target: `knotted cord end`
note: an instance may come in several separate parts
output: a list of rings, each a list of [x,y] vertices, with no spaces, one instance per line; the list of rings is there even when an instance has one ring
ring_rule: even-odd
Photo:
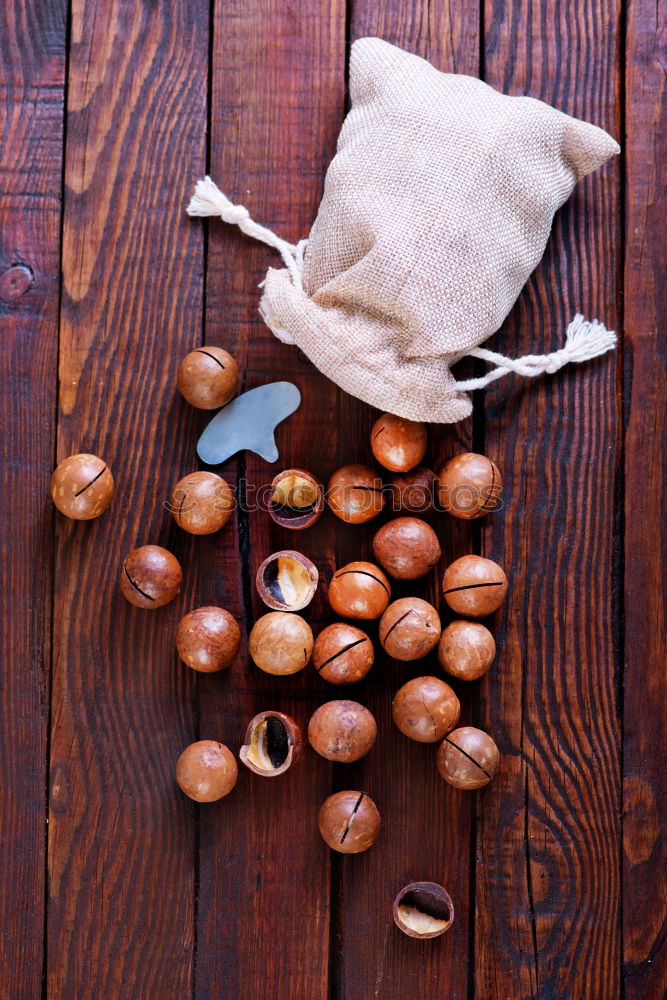
[[[517,359],[511,359],[485,348],[475,348],[467,352],[468,356],[475,357],[496,365],[496,367],[480,378],[466,380],[457,382],[457,391],[463,392],[481,389],[510,372],[514,372],[524,377],[534,377],[544,373],[552,374],[570,362],[580,363],[594,358],[614,348],[617,341],[616,332],[608,330],[599,320],[587,321],[581,314],[577,314],[567,328],[565,346],[558,351],[545,355],[527,355]]]

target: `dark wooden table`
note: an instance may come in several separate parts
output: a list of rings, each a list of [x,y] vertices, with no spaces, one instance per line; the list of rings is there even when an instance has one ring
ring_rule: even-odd
[[[3,374],[0,725],[0,995],[3,1000],[255,1000],[524,1000],[660,1000],[666,988],[664,799],[665,641],[661,528],[665,434],[665,347],[656,332],[667,306],[659,249],[665,222],[659,203],[667,159],[660,119],[664,90],[664,11],[652,0],[560,0],[410,0],[217,0],[14,0],[0,14],[0,345]],[[262,611],[251,581],[264,555],[295,543],[315,558],[325,578],[336,564],[369,554],[372,529],[345,527],[328,514],[303,537],[279,530],[262,512],[242,513],[216,537],[195,539],[180,532],[162,505],[174,482],[197,466],[194,441],[206,421],[175,393],[175,369],[186,352],[202,343],[223,345],[239,358],[246,388],[283,376],[295,380],[304,395],[300,412],[280,429],[281,467],[296,463],[325,478],[338,464],[370,460],[368,433],[376,413],[336,390],[293,350],[278,343],[257,317],[258,284],[273,255],[221,224],[192,222],[183,212],[195,180],[207,170],[258,219],[294,240],[308,233],[346,106],[346,63],[351,39],[374,33],[430,58],[441,69],[477,75],[506,92],[530,94],[607,128],[623,145],[623,155],[584,181],[556,220],[547,252],[499,337],[506,354],[559,347],[568,318],[580,309],[623,333],[618,352],[527,385],[508,377],[478,400],[473,421],[432,430],[431,463],[471,446],[498,461],[506,481],[504,511],[473,527],[440,516],[445,561],[474,550],[503,562],[512,583],[507,603],[493,622],[500,655],[487,680],[466,689],[464,716],[493,732],[503,754],[500,775],[482,794],[460,794],[437,778],[431,747],[409,744],[390,724],[391,693],[426,666],[380,662],[356,695],[378,717],[378,745],[360,764],[334,768],[311,752],[283,779],[264,783],[243,769],[235,794],[213,806],[197,807],[174,788],[174,762],[194,738],[220,738],[238,750],[247,719],[265,706],[282,708],[302,722],[333,692],[310,669],[282,681],[259,673],[244,655],[225,675],[196,676],[177,662],[174,627],[187,608],[219,602],[249,626]],[[99,453],[112,465],[119,489],[112,510],[95,523],[70,523],[54,512],[47,489],[54,462],[82,449]],[[316,812],[327,794],[340,787],[368,789],[382,810],[385,831],[373,850],[355,858],[331,856],[316,832]],[[184,563],[186,581],[178,601],[150,615],[129,607],[116,585],[121,558],[137,543],[164,543]],[[448,936],[416,943],[394,929],[389,908],[396,889],[415,877],[443,880],[455,901],[458,917]],[[229,481],[265,484],[274,470],[249,453],[222,468]],[[316,627],[331,617],[321,594],[308,613]],[[436,576],[419,591],[437,601]]]

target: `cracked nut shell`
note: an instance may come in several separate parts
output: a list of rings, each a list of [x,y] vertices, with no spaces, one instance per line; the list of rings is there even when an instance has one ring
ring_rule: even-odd
[[[90,520],[98,517],[109,507],[114,497],[115,487],[111,471],[103,460],[97,456],[86,453],[80,453],[69,457],[59,464],[52,475],[50,485],[51,497],[58,510],[68,518],[76,520]]]
[[[145,545],[132,551],[124,561],[120,577],[121,590],[126,599],[134,606],[145,609],[156,609],[167,604],[178,595],[182,581],[182,572],[180,564],[174,555],[167,550],[157,545]]]
[[[444,887],[432,882],[415,882],[407,885],[398,893],[393,905],[393,916],[396,924],[402,932],[413,938],[430,939],[444,934],[452,925],[454,918],[454,909],[452,901]]]
[[[396,579],[413,580],[426,575],[438,562],[441,555],[440,544],[433,528],[424,521],[413,517],[400,517],[388,522],[377,531],[373,539],[373,550],[375,558],[388,573]]]
[[[391,589],[389,581],[383,571],[372,563],[357,561],[345,565],[335,572],[330,582],[328,590],[328,599],[333,610],[342,617],[355,619],[370,620],[377,618],[384,612],[391,598]]]
[[[443,593],[449,607],[456,613],[465,617],[480,618],[488,616],[500,607],[507,593],[507,578],[502,568],[492,560],[475,555],[467,555],[458,559],[446,569],[443,579]]]
[[[385,499],[382,481],[372,469],[359,464],[351,464],[336,471],[329,480],[327,492],[327,500],[333,513],[343,521],[353,524],[361,524],[369,521],[378,515],[384,507]]]
[[[239,376],[237,362],[228,352],[221,348],[209,345],[196,349],[187,355],[180,364],[177,375],[177,386],[188,403],[197,408],[206,410],[215,409],[223,406],[235,396],[239,387]]]
[[[371,446],[375,459],[388,470],[399,473],[410,471],[421,462],[426,452],[427,442],[426,426],[422,423],[412,421],[386,412],[375,423],[371,432]]]
[[[376,723],[372,713],[364,706],[352,700],[339,700],[328,702],[317,709],[310,720],[308,728],[308,739],[313,749],[328,760],[341,763],[348,763],[361,759],[373,746],[377,733]]]
[[[413,513],[426,513],[434,508],[434,500],[437,478],[433,471],[423,466],[417,466],[416,468],[406,473],[396,475],[392,478],[390,487],[392,510],[396,512],[401,511],[407,511]]]
[[[449,784],[461,789],[471,790],[483,787],[491,781],[498,769],[500,757],[498,749],[490,735],[473,727],[462,727],[449,733],[438,749],[437,760],[437,767],[440,774]]]
[[[241,640],[241,630],[236,620],[227,610],[213,606],[204,606],[196,609],[185,615],[178,624],[176,639],[177,650],[181,659],[186,665],[199,672],[214,672],[230,666],[238,652]]]
[[[214,473],[206,471],[197,471],[182,478],[173,489],[169,503],[169,508],[178,526],[188,533],[196,535],[208,535],[221,529],[230,519],[234,505],[234,498],[231,490],[225,479]]]
[[[438,657],[441,667],[449,674],[462,680],[473,681],[483,676],[488,670],[495,656],[496,650],[495,641],[490,631],[482,623],[459,620],[451,623],[444,629],[438,647]]]
[[[319,810],[318,825],[321,836],[330,848],[340,853],[347,854],[361,853],[371,847],[379,835],[381,824],[380,816],[374,802],[366,793],[357,791],[341,791],[327,798]]]
[[[437,645],[441,632],[441,623],[436,609],[424,600],[414,597],[397,599],[386,609],[379,623],[379,637],[382,645],[388,655],[401,661],[411,661],[424,657]]]
[[[315,565],[305,555],[293,550],[284,550],[272,554],[263,561],[256,574],[256,588],[264,603],[273,610],[284,611],[299,611],[306,607],[311,601],[317,589],[319,574]]]
[[[499,508],[502,491],[502,478],[496,465],[489,459],[482,455],[473,453],[465,453],[456,456],[446,463],[439,475],[439,491],[440,501],[445,511],[461,519],[475,519]]]
[[[310,472],[299,469],[287,469],[278,474],[272,481],[269,513],[274,522],[292,530],[302,530],[314,524],[322,514],[324,507],[324,487]]]
[[[313,637],[311,628],[305,620],[297,614],[281,612],[271,612],[261,617],[252,628],[249,638],[249,652],[256,665],[266,673],[274,675],[290,675],[303,669],[309,661],[313,650]]]
[[[339,685],[354,684],[366,676],[374,663],[374,647],[368,636],[362,631],[354,626],[341,622],[337,622],[327,627],[320,633],[315,641],[313,656],[313,663],[321,678],[331,683]]]
[[[457,723],[460,713],[460,701],[450,685],[432,676],[425,676],[410,680],[399,689],[392,703],[392,713],[395,724],[404,735],[418,742],[428,743],[440,741]]]
[[[238,769],[235,757],[227,746],[216,741],[202,740],[188,746],[180,756],[176,766],[176,780],[182,791],[193,800],[199,802],[211,802],[219,800],[230,793],[235,786],[238,776]]]
[[[264,777],[275,777],[287,771],[300,755],[302,744],[300,729],[292,718],[278,711],[265,711],[256,715],[249,724],[246,731],[244,743],[239,752],[240,759],[252,772]]]

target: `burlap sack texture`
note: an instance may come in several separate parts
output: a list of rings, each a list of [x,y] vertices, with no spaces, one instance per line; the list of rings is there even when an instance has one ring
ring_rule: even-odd
[[[231,204],[209,178],[198,183],[189,214],[219,216],[279,250],[287,267],[268,270],[259,311],[279,339],[297,345],[320,370],[346,391],[376,407],[417,421],[456,422],[471,412],[469,392],[512,370],[529,376],[601,354],[615,344],[615,335],[596,322],[588,324],[578,315],[570,327],[565,347],[553,354],[512,360],[477,347],[499,328],[543,254],[554,214],[569,196],[576,182],[620,150],[609,134],[532,98],[504,96],[475,78],[439,72],[426,61],[376,38],[363,38],[352,45],[350,72],[351,109],[340,132],[337,152],[328,169],[320,209],[308,239],[294,247],[252,221],[245,207]],[[469,354],[498,364],[485,378],[457,383],[449,366]]]

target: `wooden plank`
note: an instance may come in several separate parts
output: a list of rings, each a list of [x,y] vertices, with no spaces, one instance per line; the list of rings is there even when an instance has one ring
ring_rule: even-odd
[[[625,560],[624,564],[625,632],[623,782],[623,877],[624,983],[626,1000],[662,1000],[667,980],[667,899],[658,890],[659,873],[667,869],[665,822],[667,786],[663,754],[655,749],[664,743],[667,697],[667,649],[664,594],[665,543],[664,538],[667,386],[664,318],[667,312],[664,247],[665,211],[659,200],[666,187],[667,133],[665,126],[665,9],[641,0],[628,6],[626,74],[626,130],[625,353]]]
[[[619,771],[619,724],[616,686],[618,618],[614,507],[620,451],[620,422],[615,376],[617,353],[604,358],[528,384],[508,378],[495,383],[485,399],[485,449],[497,458],[506,483],[504,513],[484,528],[483,551],[507,567],[511,588],[500,618],[498,669],[491,675],[482,707],[483,722],[496,737],[502,756],[500,774],[479,800],[475,996],[482,1000],[516,997],[620,997]],[[601,0],[585,13],[573,0],[550,6],[526,0],[487,0],[485,7],[485,79],[509,93],[527,93],[619,134],[619,5]],[[547,253],[496,342],[511,356],[556,349],[573,314],[580,310],[615,327],[620,255],[620,174],[617,160],[584,181],[557,217]]]
[[[374,713],[379,729],[376,747],[360,764],[338,767],[335,779],[337,788],[364,788],[376,802],[384,822],[379,842],[365,855],[337,860],[332,979],[332,997],[386,998],[418,996],[427,1000],[448,996],[448,1000],[466,997],[468,984],[471,835],[474,801],[444,784],[434,768],[434,747],[408,741],[394,726],[391,716],[392,695],[409,677],[442,673],[434,656],[413,664],[398,663],[384,656],[377,642],[378,663],[356,696]],[[479,12],[477,3],[375,3],[357,0],[352,5],[351,40],[373,34],[430,59],[439,69],[477,75],[479,47]],[[444,939],[420,943],[405,936],[394,926],[391,910],[394,897],[403,884],[424,878],[446,884],[456,907],[456,922]],[[341,395],[339,465],[354,461],[373,465],[369,433],[378,413],[349,396]],[[455,427],[432,427],[428,462],[437,470],[451,454],[472,448],[472,420]],[[471,549],[471,527],[442,515],[432,518],[442,542],[444,564]],[[339,533],[338,563],[372,557],[371,542],[378,521],[363,528]],[[396,586],[396,595],[415,593],[439,605],[439,572],[410,586]],[[462,692],[465,719],[471,717],[477,686]]]
[[[162,506],[174,483],[192,467],[194,426],[191,410],[174,389],[178,360],[198,342],[202,323],[203,238],[184,214],[184,197],[205,153],[208,7],[204,0],[180,0],[168,5],[148,5],[135,0],[74,0],[72,14],[68,101],[60,368],[58,459],[82,449],[100,453],[112,468],[118,485],[114,506],[96,523],[69,523],[58,517],[57,534],[49,839],[48,997],[185,998],[192,990],[195,806],[175,789],[174,768],[180,749],[194,738],[193,685],[176,663],[174,639],[175,623],[193,599],[195,541],[178,530]],[[123,558],[136,544],[163,543],[181,560],[186,577],[180,597],[164,609],[149,613],[131,607],[121,596],[117,581]]]
[[[43,970],[46,790],[53,556],[53,511],[49,497],[49,479],[55,443],[55,410],[60,256],[59,252],[66,25],[66,4],[60,0],[7,7],[0,36],[0,259],[0,355],[3,373],[3,432],[0,439],[0,483],[6,502],[0,524],[0,615],[2,622],[0,689],[0,821],[0,927],[0,993],[10,986],[13,1000],[31,1000],[40,995]]]
[[[329,853],[317,830],[318,807],[330,792],[331,770],[328,763],[307,748],[294,770],[275,780],[262,780],[242,767],[239,784],[222,811],[201,810],[196,981],[197,1000],[227,996],[248,1000],[267,994],[323,1000],[328,996],[329,932]],[[218,3],[215,9],[211,118],[211,172],[231,198],[245,204],[255,218],[293,241],[306,235],[317,210],[325,167],[334,151],[343,111],[345,52],[345,2],[336,0],[315,6],[302,0],[288,8],[274,0],[268,3]],[[222,470],[231,480],[247,484],[247,501],[282,468],[300,466],[325,479],[335,464],[337,438],[336,389],[293,349],[280,344],[258,317],[259,285],[268,266],[281,266],[276,255],[221,224],[208,225],[206,340],[231,349],[245,372],[244,388],[284,377],[297,383],[302,393],[301,409],[278,430],[279,462],[273,467],[250,454]],[[255,594],[254,575],[262,558],[279,549],[296,548],[314,559],[323,576],[331,573],[336,526],[330,514],[302,534],[276,528],[265,509],[238,511],[235,545],[230,531],[211,541],[200,575],[205,590],[244,620],[247,630],[267,610]],[[199,728],[202,736],[218,736],[238,749],[250,718],[261,709],[276,708],[294,717],[305,735],[309,716],[328,695],[312,667],[286,679],[267,677],[244,654],[226,677],[199,679]],[[317,631],[326,609],[322,590],[304,615]]]

